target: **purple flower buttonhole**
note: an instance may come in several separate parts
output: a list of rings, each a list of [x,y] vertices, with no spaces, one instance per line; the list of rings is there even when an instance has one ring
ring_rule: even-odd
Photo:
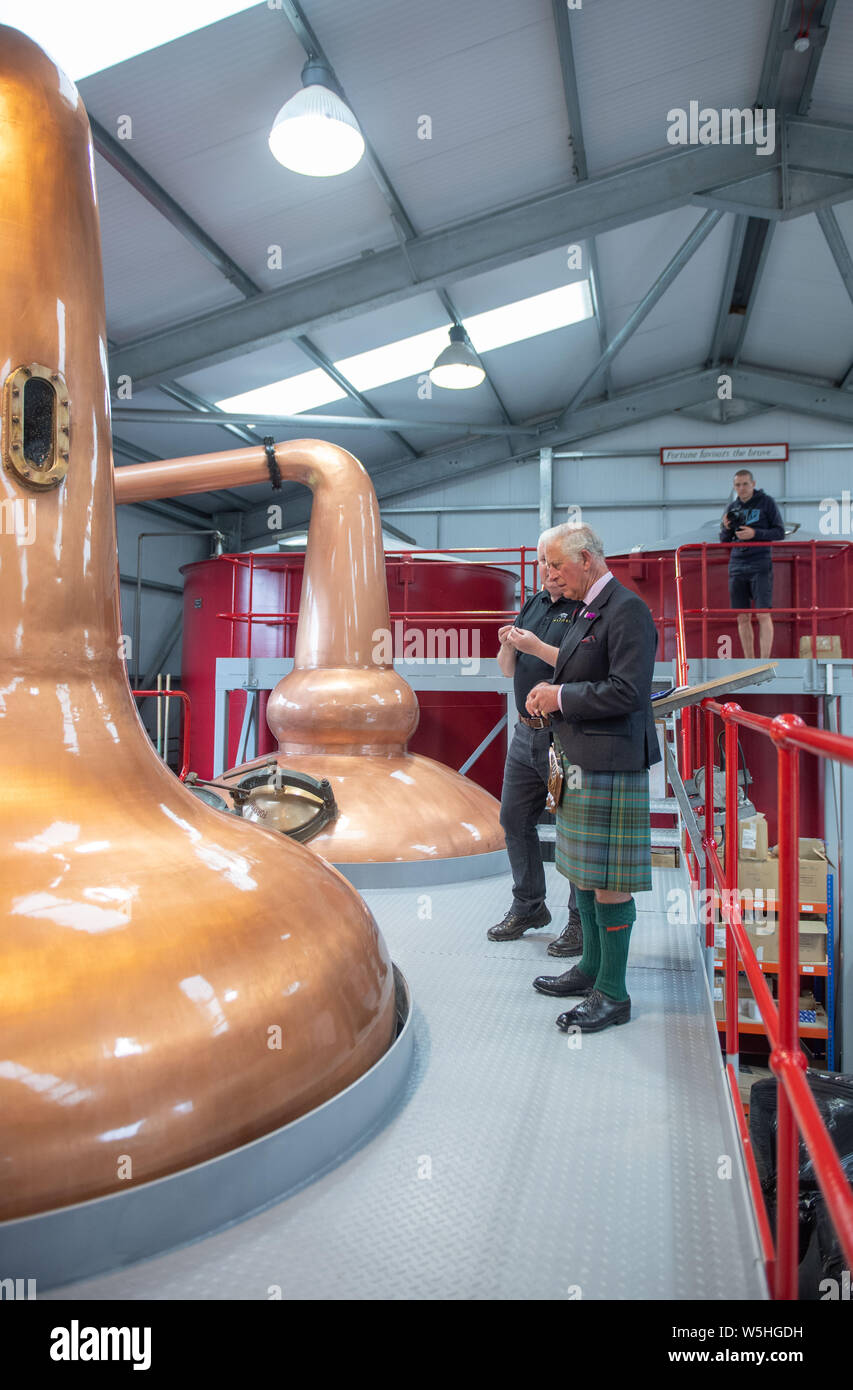
[[[587,611],[585,615],[586,619],[594,619],[597,615],[591,611]]]

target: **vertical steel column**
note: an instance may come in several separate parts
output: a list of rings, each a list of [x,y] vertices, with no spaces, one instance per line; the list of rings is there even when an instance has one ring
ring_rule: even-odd
[[[553,449],[544,446],[540,451],[539,494],[539,512],[540,534],[544,531],[550,529],[553,524]]]
[[[709,655],[708,646],[708,620],[707,616],[708,600],[707,545],[703,543],[701,549],[701,605],[702,609],[701,626],[701,656],[706,659]]]
[[[777,1078],[777,1164],[776,1299],[796,1300],[799,1256],[798,1215],[798,1164],[799,1136],[792,1106],[780,1074],[782,1061],[790,1065],[806,1064],[799,1045],[798,903],[799,897],[798,840],[799,822],[799,750],[785,746],[782,740],[788,726],[804,724],[797,716],[783,715],[774,720],[778,762],[779,854],[779,1052],[771,1054],[771,1065]]]

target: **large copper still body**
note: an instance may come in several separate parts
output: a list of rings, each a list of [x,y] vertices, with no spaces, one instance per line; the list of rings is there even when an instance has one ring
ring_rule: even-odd
[[[177,781],[155,754],[138,717],[119,652],[120,632],[104,307],[93,155],[88,120],[75,88],[37,46],[13,29],[0,29],[0,388],[3,398],[0,482],[0,751],[4,789],[0,809],[0,1155],[0,1218],[23,1216],[121,1190],[213,1156],[269,1132],[337,1094],[376,1062],[391,1044],[396,1024],[391,961],[371,914],[345,879],[308,848],[209,808]]]
[[[293,670],[279,682],[268,701],[267,721],[279,744],[277,765],[331,782],[340,814],[309,842],[312,848],[336,863],[423,861],[487,854],[504,848],[498,802],[478,785],[432,759],[408,753],[405,746],[417,727],[418,707],[415,693],[389,662],[390,620],[379,507],[370,478],[360,463],[344,449],[321,441],[299,440],[275,445],[275,458],[282,478],[296,480],[312,488],[313,498]],[[262,482],[270,476],[263,448],[249,449],[127,466],[116,472],[116,501],[130,502]],[[228,773],[220,784],[223,788],[267,760],[258,759]]]

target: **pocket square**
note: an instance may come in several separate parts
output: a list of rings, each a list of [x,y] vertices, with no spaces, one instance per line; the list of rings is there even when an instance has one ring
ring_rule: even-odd
[[[581,645],[596,642],[596,638],[594,634],[589,634],[589,635],[581,639]]]

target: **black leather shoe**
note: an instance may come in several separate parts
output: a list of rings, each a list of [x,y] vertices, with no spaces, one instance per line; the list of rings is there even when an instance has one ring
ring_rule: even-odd
[[[603,995],[600,991],[593,989],[581,1003],[569,1012],[560,1015],[556,1021],[557,1027],[566,1033],[571,1028],[577,1028],[582,1032],[592,1032],[599,1031],[611,1025],[619,1025],[629,1021],[631,1014],[631,1003],[630,998],[623,1001],[614,1001]]]
[[[567,972],[558,976],[541,976],[536,978],[533,983],[533,987],[540,993],[559,997],[575,995],[587,995],[593,991],[595,981],[580,970],[578,966],[574,966]]]
[[[579,913],[571,912],[566,926],[558,937],[547,947],[547,955],[554,957],[574,957],[582,954],[583,948],[583,938],[582,925]]]
[[[541,928],[548,925],[551,921],[551,914],[545,905],[537,913],[525,916],[510,909],[503,920],[487,932],[488,939],[497,942],[514,940],[522,936],[527,930]]]

